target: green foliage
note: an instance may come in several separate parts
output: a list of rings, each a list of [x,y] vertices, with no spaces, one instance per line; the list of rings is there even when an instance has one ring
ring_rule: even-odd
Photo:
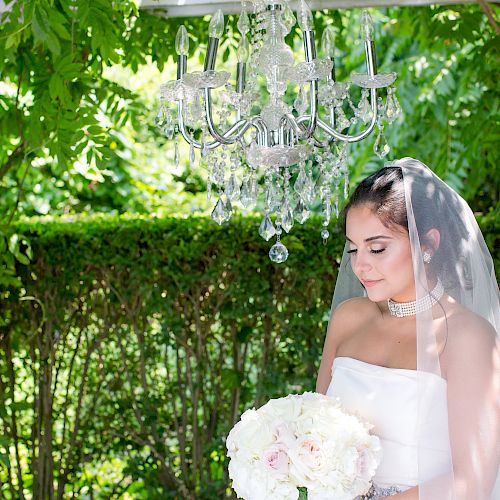
[[[18,0],[9,3],[10,10],[3,13],[0,25],[0,216],[0,246],[9,246],[5,238],[6,227],[19,215],[57,214],[107,211],[149,213],[162,206],[189,212],[207,207],[195,195],[206,190],[204,169],[192,171],[183,158],[184,172],[173,172],[173,154],[156,166],[147,163],[169,147],[152,125],[151,94],[157,94],[157,82],[140,92],[131,90],[126,79],[119,84],[108,76],[107,69],[121,67],[136,72],[154,64],[161,70],[168,66],[173,72],[175,35],[179,26],[185,24],[190,35],[190,58],[202,58],[206,42],[207,18],[168,18],[138,9],[133,1],[85,0]],[[498,97],[496,68],[498,59],[498,39],[478,5],[389,8],[371,11],[377,25],[377,52],[381,71],[398,71],[399,96],[406,115],[386,130],[394,158],[409,155],[422,159],[466,198],[475,211],[484,213],[497,204],[500,184],[498,148]],[[319,39],[326,24],[335,25],[338,80],[346,81],[353,70],[364,70],[363,46],[358,41],[359,9],[314,14]],[[373,139],[351,147],[351,185],[382,164],[372,153]],[[219,49],[219,65],[234,52],[237,38],[236,16],[227,16],[227,35]],[[16,281],[12,259],[0,254],[0,281],[5,284]],[[287,39],[300,53],[301,34],[296,28]],[[165,171],[172,172],[171,183],[165,184]]]
[[[2,304],[2,314],[14,319],[0,329],[5,360],[0,366],[1,387],[8,387],[8,369],[12,367],[16,388],[15,403],[7,392],[0,394],[6,414],[1,417],[14,451],[14,436],[9,424],[11,415],[18,414],[18,450],[29,459],[22,462],[22,480],[38,482],[36,456],[55,456],[53,475],[56,488],[79,495],[100,488],[102,494],[115,488],[124,494],[140,487],[134,498],[175,498],[221,498],[228,485],[223,438],[244,408],[261,404],[270,397],[313,388],[338,260],[343,244],[335,238],[325,247],[319,237],[320,221],[285,238],[292,253],[286,265],[277,266],[268,261],[268,245],[257,236],[258,220],[240,219],[222,228],[204,218],[174,219],[98,217],[88,220],[18,223],[15,231],[31,239],[34,258],[30,266],[18,265],[26,289],[21,293],[15,289]],[[114,483],[98,484],[96,473],[112,461],[115,465]],[[50,408],[50,419],[40,415],[40,407]],[[54,436],[49,444],[42,437],[47,433]],[[7,356],[6,342],[11,344],[12,357]],[[3,485],[8,483],[4,470],[0,475]]]
[[[0,317],[12,319],[0,326],[0,424],[4,430],[0,445],[0,481],[2,494],[9,499],[8,472],[1,464],[11,461],[14,489],[20,480],[38,498],[49,498],[49,489],[42,489],[44,476],[49,470],[56,489],[67,497],[89,495],[118,498],[223,498],[229,485],[223,439],[242,411],[288,393],[313,389],[344,239],[336,232],[325,246],[319,237],[320,219],[283,238],[291,253],[286,264],[274,265],[267,256],[268,246],[256,233],[260,220],[240,218],[222,227],[203,217],[163,218],[96,216],[84,219],[16,223],[15,232],[32,242],[33,262],[28,266],[18,263],[25,290],[14,289],[0,305]],[[493,213],[479,220],[499,266],[498,219]]]
[[[320,242],[317,227],[295,228],[285,241],[292,254],[284,267],[269,263],[266,245],[256,237],[258,221],[240,219],[221,229],[202,218],[160,219],[103,216],[88,220],[15,223],[19,215],[102,212],[147,214],[161,206],[189,212],[203,205],[194,197],[205,190],[203,169],[173,173],[173,185],[164,182],[172,157],[148,171],[152,151],[168,146],[152,125],[151,96],[131,90],[126,81],[108,78],[110,67],[138,72],[152,64],[173,69],[175,32],[184,23],[191,37],[190,57],[200,58],[206,43],[206,19],[170,19],[139,10],[133,0],[14,0],[0,21],[0,343],[2,358],[0,365],[0,477],[4,496],[20,497],[20,483],[37,498],[47,498],[55,484],[61,498],[72,494],[143,498],[212,498],[225,495],[227,480],[222,439],[241,410],[272,396],[312,388],[342,242],[334,237],[326,247]],[[398,71],[398,93],[405,115],[386,130],[394,158],[411,155],[424,161],[466,198],[476,212],[487,214],[480,220],[490,249],[499,249],[498,94],[497,79],[498,39],[478,5],[380,9],[372,12],[377,24],[377,51],[381,71]],[[342,81],[363,68],[363,48],[357,41],[358,10],[315,13],[318,40],[326,24],[337,26],[338,76]],[[383,164],[372,155],[373,140],[353,145],[350,160],[352,184]],[[219,62],[228,59],[236,44],[233,39],[221,43]],[[289,42],[300,49],[300,32],[291,32]],[[235,31],[236,17],[229,16],[227,27],[230,38]],[[179,185],[196,195],[178,194]]]

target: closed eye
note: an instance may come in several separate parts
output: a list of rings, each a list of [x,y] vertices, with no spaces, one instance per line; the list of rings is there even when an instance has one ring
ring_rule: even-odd
[[[385,251],[385,248],[381,249],[375,250],[370,250],[371,253],[376,254],[383,253],[381,252]],[[346,252],[349,254],[353,254],[357,252],[357,249],[353,249]]]

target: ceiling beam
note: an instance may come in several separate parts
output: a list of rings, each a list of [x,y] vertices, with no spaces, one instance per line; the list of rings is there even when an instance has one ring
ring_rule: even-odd
[[[226,14],[233,14],[241,12],[241,2],[236,0],[216,0],[212,1],[208,0],[142,0],[140,3],[140,9],[157,10],[158,15],[164,15],[170,17],[184,17],[210,15],[220,8]],[[342,8],[369,7],[406,6],[421,6],[433,4],[455,4],[478,3],[477,1],[440,0],[324,0],[310,0],[309,4],[312,10],[330,10]],[[295,9],[298,2],[297,0],[290,0],[291,9]]]

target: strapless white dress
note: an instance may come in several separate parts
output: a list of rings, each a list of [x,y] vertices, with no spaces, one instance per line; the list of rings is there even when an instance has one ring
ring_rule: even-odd
[[[380,489],[392,488],[391,492],[403,491],[422,482],[451,471],[449,459],[448,416],[446,402],[446,380],[434,374],[418,372],[414,370],[382,367],[348,357],[337,357],[334,361],[332,369],[332,380],[326,394],[333,397],[338,397],[346,410],[358,415],[375,426],[371,431],[380,438],[384,456],[372,482]],[[420,414],[433,416],[425,424],[425,439],[417,439],[417,388],[425,391],[425,402],[420,409]]]

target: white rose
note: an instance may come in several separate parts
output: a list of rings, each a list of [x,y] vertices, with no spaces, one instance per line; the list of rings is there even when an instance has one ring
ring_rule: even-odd
[[[272,399],[258,410],[273,419],[278,420],[285,420],[289,422],[294,422],[299,417],[302,412],[303,403],[301,397],[296,395],[288,395],[287,397],[276,399]]]
[[[249,458],[255,454],[259,455],[262,449],[275,442],[276,438],[276,431],[269,419],[254,410],[247,410],[242,416],[240,421],[233,427],[226,439],[226,446],[228,450],[228,456],[232,458],[238,455]]]
[[[321,440],[316,437],[310,436],[302,436],[297,439],[294,447],[289,450],[290,464],[290,474],[294,481],[299,486],[307,486],[315,483],[326,473],[328,463],[326,454]]]
[[[253,488],[253,481],[254,481],[252,468],[248,467],[247,463],[239,461],[235,458],[231,458],[228,468],[229,476],[232,480],[232,487],[239,498],[243,498],[247,500],[251,499]]]

